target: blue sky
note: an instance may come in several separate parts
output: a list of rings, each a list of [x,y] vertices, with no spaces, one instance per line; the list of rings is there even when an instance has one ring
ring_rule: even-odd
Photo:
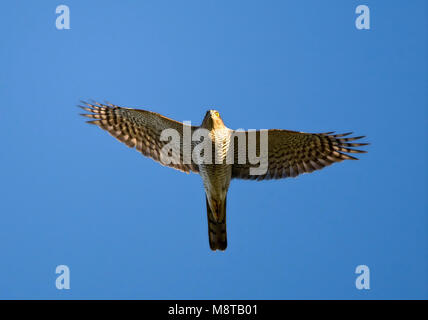
[[[428,50],[427,5],[425,1],[144,1],[25,1],[1,3],[0,94],[3,102],[0,110],[2,145],[0,179],[0,299],[427,299],[428,297],[427,128]],[[155,111],[177,120],[200,124],[207,109],[216,108],[229,128],[279,128],[309,132],[350,131],[365,135],[371,144],[359,161],[347,161],[298,178],[264,182],[232,181],[228,197],[228,249],[223,253],[209,251],[204,193],[200,177],[165,168],[120,143],[98,128],[86,125],[76,106],[80,99],[91,99]],[[55,267],[64,264],[71,268],[70,290],[55,289]],[[62,3],[70,6],[70,30],[55,29],[55,8]],[[366,264],[370,269],[370,290],[355,289],[355,267]],[[357,30],[355,8],[362,3],[370,7],[370,30]]]

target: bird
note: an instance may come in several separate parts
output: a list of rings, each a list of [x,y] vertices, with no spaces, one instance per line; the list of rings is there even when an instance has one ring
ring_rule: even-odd
[[[223,251],[227,249],[226,214],[227,193],[232,179],[256,180],[267,180],[294,177],[321,169],[334,163],[346,160],[359,160],[349,154],[368,152],[354,148],[368,145],[368,143],[352,142],[366,137],[362,136],[349,137],[353,132],[338,134],[334,132],[309,133],[280,129],[258,130],[234,130],[227,128],[217,110],[208,110],[200,126],[194,126],[176,121],[154,112],[140,109],[121,107],[108,102],[103,103],[81,101],[80,107],[87,112],[80,115],[91,119],[88,123],[98,126],[129,147],[134,148],[146,156],[164,165],[186,173],[192,172],[201,175],[205,193],[208,228],[209,249]]]

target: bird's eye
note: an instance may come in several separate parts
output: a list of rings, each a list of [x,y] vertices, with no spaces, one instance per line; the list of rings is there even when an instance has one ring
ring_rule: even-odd
[[[220,116],[219,113],[219,112],[215,112],[214,114],[217,118],[218,117]]]

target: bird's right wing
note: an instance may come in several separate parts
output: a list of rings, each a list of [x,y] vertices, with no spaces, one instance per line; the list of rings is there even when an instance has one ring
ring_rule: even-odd
[[[334,163],[344,160],[357,160],[357,158],[351,156],[346,153],[365,153],[366,151],[354,149],[352,148],[367,145],[367,143],[349,143],[365,136],[343,138],[352,133],[338,134],[332,134],[335,132],[321,133],[307,133],[285,130],[265,130],[267,137],[267,147],[264,155],[259,152],[264,149],[260,147],[261,135],[261,131],[256,131],[255,142],[254,148],[257,156],[261,156],[260,161],[265,161],[267,167],[265,171],[260,174],[251,174],[250,169],[259,165],[250,164],[249,157],[249,153],[250,141],[248,136],[249,132],[245,132],[246,140],[246,158],[244,162],[240,163],[238,158],[239,152],[239,140],[235,139],[234,146],[234,161],[232,167],[232,178],[259,180],[273,179],[277,179],[289,177],[295,177],[300,174],[310,172],[321,169]]]
[[[189,130],[190,136],[197,127],[186,125],[153,112],[142,110],[119,107],[111,104],[107,105],[96,102],[92,103],[82,102],[86,105],[80,107],[90,113],[81,115],[95,120],[87,122],[96,125],[107,131],[114,137],[133,149],[134,147],[144,155],[162,164],[187,173],[190,171],[197,172],[199,171],[198,165],[193,162],[190,157],[188,162],[183,156],[183,142],[184,130]],[[167,140],[161,138],[161,134],[166,129],[171,129],[177,133],[179,140],[175,144],[173,138]],[[190,144],[190,155],[192,147]]]

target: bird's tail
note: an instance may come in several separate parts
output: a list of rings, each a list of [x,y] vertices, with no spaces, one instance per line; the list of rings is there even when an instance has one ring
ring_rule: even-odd
[[[215,202],[213,206],[216,208],[216,212],[213,213],[210,206],[207,197],[206,199],[207,212],[208,222],[208,226],[209,244],[212,251],[219,250],[225,251],[227,244],[226,221],[226,197],[223,201]]]

